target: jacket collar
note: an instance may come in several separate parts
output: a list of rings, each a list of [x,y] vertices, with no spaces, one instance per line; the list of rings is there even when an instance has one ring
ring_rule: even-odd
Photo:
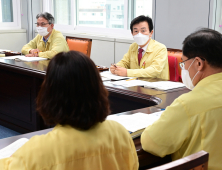
[[[200,81],[198,83],[195,87],[207,86],[205,85],[208,84],[209,84],[215,81],[222,80],[221,76],[222,78],[222,72],[219,73],[213,74],[207,77],[206,77]],[[193,91],[195,89],[194,87]]]

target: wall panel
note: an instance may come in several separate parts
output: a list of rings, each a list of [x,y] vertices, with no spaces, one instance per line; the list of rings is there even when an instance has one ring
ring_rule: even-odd
[[[25,30],[22,32],[1,32],[0,30],[0,49],[6,49],[14,51],[16,51],[20,52],[22,48],[26,43],[26,32]]]
[[[204,27],[212,27],[211,20],[211,10],[213,10],[213,6],[210,0],[156,0],[155,3],[156,3],[155,8],[156,8],[155,15],[156,13],[155,20],[155,39],[160,42],[164,44],[169,48],[175,48],[182,49],[182,43],[185,37],[191,33],[199,28]]]

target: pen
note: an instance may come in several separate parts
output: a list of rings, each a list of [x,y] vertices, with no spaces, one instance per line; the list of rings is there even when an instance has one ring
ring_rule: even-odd
[[[35,52],[33,53],[38,53],[43,51],[38,51],[40,52]]]
[[[116,64],[114,63],[111,64],[111,65],[116,67],[117,68]]]
[[[139,78],[132,78],[134,79],[129,79],[125,81],[137,80]]]

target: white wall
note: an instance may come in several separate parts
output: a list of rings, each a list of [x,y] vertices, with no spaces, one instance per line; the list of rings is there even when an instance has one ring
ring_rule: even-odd
[[[87,38],[92,39],[91,58],[95,63],[95,64],[109,67],[111,64],[112,63],[116,63],[122,59],[124,54],[127,52],[131,43],[134,42],[132,37],[124,39],[109,37],[103,35],[87,34],[79,33],[76,31],[71,32],[73,33],[67,32],[63,32],[64,37],[65,36],[78,37],[83,38]]]
[[[0,49],[5,49],[9,50],[16,51],[20,52],[22,47],[26,44],[27,41],[26,36],[26,30],[22,29],[18,30],[0,30]]]
[[[154,36],[156,40],[164,44],[169,48],[173,48],[180,49],[182,48],[182,43],[186,36],[193,32],[199,28],[203,27],[212,28],[212,22],[214,10],[214,5],[212,4],[216,1],[206,0],[155,0],[155,10],[153,20],[154,18],[154,25],[155,27],[154,32]]]

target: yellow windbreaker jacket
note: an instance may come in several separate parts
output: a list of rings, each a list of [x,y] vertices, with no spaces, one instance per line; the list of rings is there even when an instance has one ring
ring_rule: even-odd
[[[122,67],[127,68],[127,76],[132,77],[144,77],[159,78],[167,80],[169,80],[169,75],[168,56],[166,47],[162,44],[152,39],[151,39],[148,46],[146,51],[141,60],[140,65],[138,65],[138,47],[137,43],[133,43],[130,47],[127,53],[126,53],[121,61],[117,63],[117,65]]]
[[[69,48],[66,41],[61,32],[57,31],[54,29],[53,29],[51,34],[45,46],[45,42],[43,40],[43,36],[39,35],[39,34],[32,40],[22,48],[22,54],[27,55],[25,54],[29,54],[29,51],[33,49],[38,49],[42,52],[39,53],[39,57],[49,58],[49,59],[53,58],[56,54],[63,51],[65,52],[69,51]]]
[[[78,130],[72,127],[58,125],[50,132],[44,135],[36,136],[33,137],[13,154],[11,157],[0,160],[0,169],[3,170],[90,170],[88,169],[97,170],[138,170],[139,165],[138,163],[138,159],[134,143],[128,131],[121,125],[115,121],[105,120],[105,121],[96,125],[88,130]]]
[[[179,97],[169,106],[166,109],[162,114],[160,118],[150,126],[148,126],[142,134],[141,139],[142,146],[144,150],[158,156],[164,157],[166,155],[172,154],[172,159],[175,160],[192,154],[202,150],[208,152],[210,156],[208,164],[209,166],[209,170],[217,170],[221,169],[222,165],[222,160],[221,162],[222,154],[221,144],[222,138],[222,85],[222,73],[218,73],[207,77],[200,81],[191,92],[184,94]]]

